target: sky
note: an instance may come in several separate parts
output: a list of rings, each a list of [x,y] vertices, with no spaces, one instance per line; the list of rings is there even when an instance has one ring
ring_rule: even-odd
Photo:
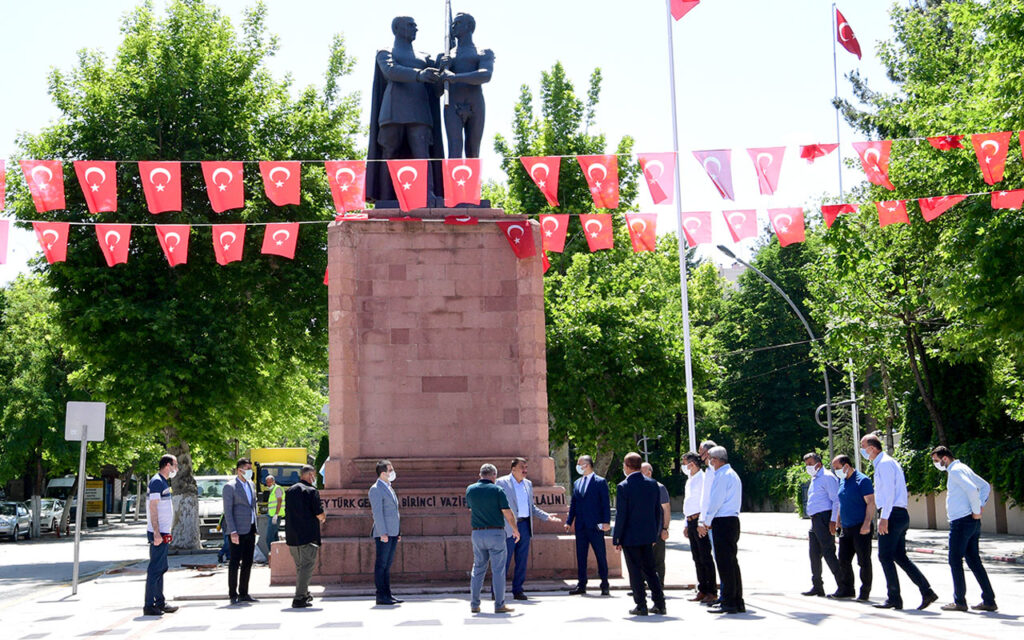
[[[836,154],[810,165],[798,158],[798,145],[836,141],[831,2],[826,0],[706,0],[673,26],[682,199],[682,211],[712,210],[714,244],[730,241],[720,211],[724,209],[758,209],[763,226],[767,208],[808,205],[839,193]],[[665,0],[453,0],[452,12],[470,12],[477,20],[475,43],[496,53],[494,76],[484,89],[487,109],[483,162],[485,179],[505,180],[492,144],[496,133],[510,137],[514,105],[524,84],[536,93],[541,73],[560,60],[582,97],[594,67],[602,68],[603,82],[595,129],[606,134],[611,153],[623,135],[633,136],[637,153],[673,150]],[[52,68],[71,69],[81,49],[99,50],[109,58],[117,52],[122,17],[138,3],[134,0],[47,0],[47,14],[61,18],[40,20],[39,5],[18,0],[0,0],[0,16],[6,28],[0,43],[0,59],[6,60],[0,109],[0,159],[15,154],[18,132],[36,132],[60,118],[47,93],[47,76]],[[363,122],[367,123],[374,52],[391,46],[390,20],[397,15],[414,16],[420,29],[414,48],[436,56],[444,43],[444,4],[443,0],[267,0],[269,31],[279,36],[279,51],[269,64],[276,76],[292,75],[296,91],[308,85],[322,85],[332,36],[341,33],[358,64],[340,86],[343,92],[362,92]],[[876,91],[892,89],[876,54],[878,43],[889,38],[889,0],[841,0],[838,4],[861,44],[863,60],[838,48],[839,96],[850,97],[849,83],[841,76],[857,68]],[[690,151],[732,148],[736,202],[722,200]],[[774,196],[759,196],[754,171],[745,148],[787,146],[778,190]],[[0,284],[12,280],[39,250],[32,233],[12,229],[6,264],[0,265]],[[653,205],[649,194],[641,187],[640,211],[657,213],[659,232],[676,230],[676,208]],[[238,26],[250,0],[218,0],[214,3]],[[840,131],[844,157],[854,153],[849,143],[864,139],[843,124]],[[863,179],[861,172],[846,169],[843,183],[847,188]],[[719,262],[727,261],[717,250],[703,245],[701,253]],[[20,171],[8,161],[8,183],[20,178]],[[741,256],[749,254],[751,240],[734,247]],[[167,1],[153,0],[159,12]]]

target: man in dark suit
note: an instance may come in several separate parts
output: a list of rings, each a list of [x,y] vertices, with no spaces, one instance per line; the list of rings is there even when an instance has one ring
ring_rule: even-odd
[[[588,580],[587,563],[590,548],[593,548],[601,581],[601,595],[610,596],[607,561],[604,535],[610,528],[610,501],[607,481],[594,472],[592,458],[588,455],[581,455],[577,462],[577,472],[582,476],[574,483],[568,516],[564,527],[567,532],[575,524],[575,533],[578,573],[578,584],[569,592],[571,596],[585,594]]]
[[[241,458],[237,461],[235,470],[236,476],[225,485],[222,496],[225,521],[225,529],[230,535],[230,557],[228,575],[229,597],[232,604],[257,601],[248,594],[248,584],[254,555],[256,532],[256,509],[257,501],[255,488],[252,482],[252,464],[247,458]]]
[[[636,607],[630,611],[631,615],[648,615],[645,584],[650,587],[654,604],[650,612],[662,615],[666,613],[664,593],[656,572],[653,546],[658,538],[662,528],[663,513],[660,501],[660,493],[656,482],[641,473],[642,458],[638,453],[630,452],[623,459],[623,469],[626,479],[617,485],[616,508],[616,518],[612,536],[615,547],[624,553],[634,599]]]

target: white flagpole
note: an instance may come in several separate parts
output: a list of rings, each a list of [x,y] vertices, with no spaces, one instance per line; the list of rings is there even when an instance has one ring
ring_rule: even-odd
[[[689,315],[687,283],[686,245],[681,208],[680,168],[681,160],[679,153],[674,55],[673,26],[670,0],[666,0],[665,9],[668,31],[669,66],[671,101],[672,139],[675,156],[675,182],[674,193],[677,222],[683,328],[688,432],[691,452],[696,452],[698,444],[696,438],[692,367],[691,358],[690,321]]]

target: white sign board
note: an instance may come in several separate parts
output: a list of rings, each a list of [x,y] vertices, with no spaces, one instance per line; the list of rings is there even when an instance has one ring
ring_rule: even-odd
[[[67,406],[65,430],[65,439],[69,441],[81,441],[83,432],[87,431],[87,441],[104,441],[106,403],[98,402],[68,402]]]

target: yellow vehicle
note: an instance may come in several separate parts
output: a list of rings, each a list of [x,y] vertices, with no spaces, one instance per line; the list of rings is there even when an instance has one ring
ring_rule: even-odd
[[[302,465],[309,464],[306,448],[251,448],[249,456],[254,468],[254,478],[260,498],[260,511],[266,513],[267,489],[265,482],[267,475],[272,475],[278,485],[286,488],[299,482],[299,476]]]

